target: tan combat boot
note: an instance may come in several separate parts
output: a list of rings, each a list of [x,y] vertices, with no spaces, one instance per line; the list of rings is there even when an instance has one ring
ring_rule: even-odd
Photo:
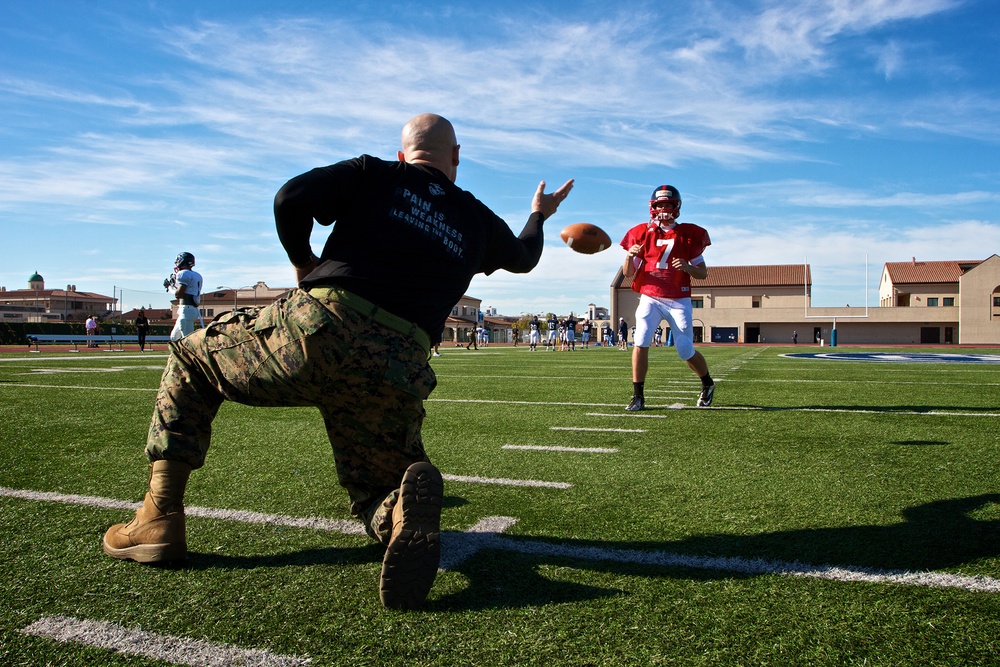
[[[134,519],[129,524],[117,524],[108,529],[102,540],[103,551],[109,556],[120,559],[129,559],[142,563],[155,563],[185,560],[187,554],[183,505],[183,497],[187,481],[192,469],[188,464],[176,461],[159,460],[152,463],[149,485],[143,504],[137,511]]]
[[[412,609],[423,603],[431,588],[440,563],[440,519],[443,495],[443,483],[441,473],[430,462],[420,462],[410,465],[403,477],[398,498],[392,512],[393,527],[390,540],[385,553],[380,582],[380,598],[385,607],[395,609]]]

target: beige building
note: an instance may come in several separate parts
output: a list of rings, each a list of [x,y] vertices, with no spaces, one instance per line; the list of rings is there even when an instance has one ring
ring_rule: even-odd
[[[442,333],[442,343],[465,344],[469,341],[469,335],[477,326],[480,320],[481,306],[482,300],[471,297],[465,294],[452,309],[452,314],[446,320],[444,329]]]
[[[696,341],[789,344],[795,335],[798,343],[847,344],[1000,344],[1000,257],[994,255],[986,260],[962,262],[910,262],[886,263],[879,288],[880,307],[813,308],[811,304],[811,273],[809,265],[735,266],[711,266],[706,281],[692,281],[692,302]],[[622,316],[632,325],[638,297],[619,269],[611,286],[612,322]]]
[[[290,292],[292,288],[272,288],[267,286],[265,282],[259,280],[255,285],[236,288],[221,286],[215,290],[203,290],[199,311],[206,323],[210,321],[218,314],[240,308],[246,308],[269,305],[274,301],[285,296]],[[174,299],[171,303],[173,318],[177,317],[178,300]]]
[[[115,312],[116,304],[114,298],[91,292],[78,291],[75,285],[67,285],[65,289],[47,289],[43,277],[36,272],[28,278],[28,289],[7,290],[6,287],[0,287],[0,316],[4,322],[39,322],[84,321],[93,314],[102,318]]]

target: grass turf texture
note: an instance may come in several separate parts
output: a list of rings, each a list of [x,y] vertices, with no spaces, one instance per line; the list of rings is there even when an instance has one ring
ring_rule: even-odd
[[[570,489],[446,481],[442,530],[461,532],[488,516],[517,518],[503,539],[534,544],[680,554],[1000,578],[1000,481],[996,432],[1000,366],[842,362],[786,358],[781,354],[810,348],[706,346],[702,349],[719,384],[713,409],[693,409],[699,383],[670,348],[653,348],[646,390],[648,410],[633,416],[622,411],[631,393],[629,355],[614,348],[529,353],[527,348],[446,349],[433,362],[440,384],[428,403],[424,437],[428,453],[445,475],[564,482]],[[60,615],[313,659],[313,665],[1000,665],[1000,594],[957,589],[839,581],[636,563],[486,548],[440,574],[423,611],[404,613],[383,610],[377,592],[382,549],[363,536],[198,517],[188,518],[189,561],[185,568],[157,568],[108,559],[99,548],[105,528],[130,516],[126,511],[0,496],[3,580],[0,584],[0,665],[156,665],[154,660],[26,635],[19,631],[45,616]],[[44,353],[0,355],[0,487],[140,501],[147,476],[142,446],[165,355]],[[313,409],[265,409],[226,404],[217,419],[208,464],[190,478],[187,505],[343,520],[350,518],[319,416]],[[612,448],[617,454],[505,449],[504,445]]]

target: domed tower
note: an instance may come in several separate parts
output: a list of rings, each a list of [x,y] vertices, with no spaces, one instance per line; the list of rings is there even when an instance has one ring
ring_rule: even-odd
[[[29,282],[29,290],[44,290],[44,280],[42,276],[36,272],[30,276],[28,280]]]

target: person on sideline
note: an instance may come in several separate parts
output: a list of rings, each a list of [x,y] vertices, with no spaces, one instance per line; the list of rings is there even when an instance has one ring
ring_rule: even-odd
[[[200,303],[203,281],[201,274],[193,270],[195,263],[195,256],[188,252],[182,252],[175,258],[175,281],[176,285],[175,296],[178,300],[177,319],[170,335],[171,341],[175,341],[191,334],[194,330],[194,322],[200,320],[200,312],[198,308]]]
[[[92,315],[88,317],[85,323],[85,328],[87,339],[87,347],[89,348],[98,347],[95,337],[100,329],[95,317]]]
[[[543,222],[552,216],[573,187],[572,179],[548,195],[543,180],[534,192],[527,221],[519,235],[474,196],[455,185],[460,149],[452,124],[440,115],[422,114],[405,123],[396,162],[364,155],[301,174],[280,187],[273,204],[278,238],[294,270],[299,286],[284,298],[262,309],[234,311],[172,344],[147,438],[146,452],[152,464],[148,491],[132,522],[111,526],[103,537],[103,551],[114,558],[166,563],[187,557],[183,496],[191,471],[205,464],[213,420],[225,400],[256,406],[315,406],[320,410],[331,443],[339,482],[349,494],[352,514],[360,518],[368,534],[386,547],[380,578],[380,600],[388,608],[412,608],[423,603],[432,586],[440,561],[440,518],[443,495],[442,475],[429,461],[421,437],[425,401],[437,383],[429,361],[432,347],[440,341],[446,320],[476,274],[502,269],[523,274],[537,266],[544,244]],[[318,258],[310,246],[314,222],[333,227]]]
[[[677,189],[669,185],[661,185],[654,190],[649,202],[650,220],[630,229],[619,244],[628,252],[623,265],[624,276],[632,279],[632,289],[640,294],[636,315],[632,362],[633,395],[626,411],[644,410],[644,384],[648,369],[648,353],[654,330],[661,320],[667,320],[678,355],[701,378],[702,388],[696,404],[700,407],[711,406],[714,394],[714,383],[703,355],[695,350],[693,342],[692,307],[690,295],[691,277],[704,280],[709,272],[702,254],[711,243],[707,230],[696,225],[676,222],[681,208],[681,198]]]
[[[145,313],[144,309],[140,309],[137,315],[135,322],[139,347],[140,347],[140,352],[144,352],[145,345],[149,327],[149,323]]]

